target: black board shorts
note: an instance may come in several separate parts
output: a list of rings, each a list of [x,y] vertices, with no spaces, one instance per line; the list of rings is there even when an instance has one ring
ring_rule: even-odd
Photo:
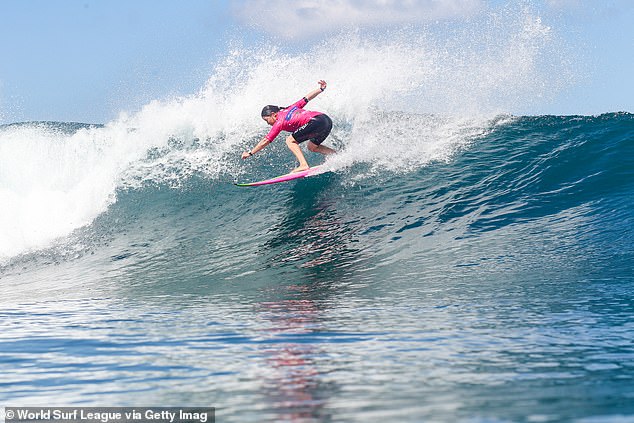
[[[298,143],[308,140],[311,140],[315,145],[320,145],[330,133],[332,128],[332,120],[325,114],[321,114],[315,116],[308,122],[291,134]]]

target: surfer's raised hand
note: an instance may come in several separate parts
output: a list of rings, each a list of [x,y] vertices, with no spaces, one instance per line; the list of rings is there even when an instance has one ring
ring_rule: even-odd
[[[322,92],[326,89],[327,85],[326,81],[322,80],[320,80],[319,82],[318,80],[319,88],[316,89],[308,93],[305,97],[307,101],[309,101],[313,99]]]

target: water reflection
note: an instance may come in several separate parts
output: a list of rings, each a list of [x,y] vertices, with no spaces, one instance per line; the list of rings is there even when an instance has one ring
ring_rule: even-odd
[[[365,255],[358,243],[359,219],[341,212],[338,202],[340,198],[332,181],[336,176],[323,175],[322,177],[296,183],[284,207],[284,215],[269,230],[266,242],[260,248],[267,253],[267,268],[284,270],[277,277],[279,283],[260,295],[268,300],[258,303],[256,311],[263,324],[258,324],[261,335],[266,341],[261,344],[268,369],[262,369],[264,394],[276,421],[332,421],[329,405],[340,391],[340,387],[326,378],[329,372],[329,353],[322,337],[333,335],[324,325],[324,317],[345,288],[345,281],[354,279],[356,264],[364,261]],[[291,281],[287,280],[289,265],[300,272],[293,271]]]
[[[262,386],[270,408],[275,414],[274,421],[287,421],[292,422],[330,419],[324,408],[336,388],[323,380],[319,360],[327,354],[315,339],[321,330],[320,317],[322,313],[317,302],[311,299],[311,289],[307,286],[286,286],[283,295],[293,297],[259,303],[257,313],[264,323],[261,328],[261,336],[267,340],[264,344],[262,353],[269,368],[263,370],[264,376]]]

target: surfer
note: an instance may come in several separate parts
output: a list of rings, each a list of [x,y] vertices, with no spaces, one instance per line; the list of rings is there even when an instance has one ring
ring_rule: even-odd
[[[296,172],[308,169],[309,166],[303,154],[299,144],[308,140],[308,150],[326,155],[335,153],[335,150],[321,144],[329,134],[332,128],[332,120],[325,114],[320,112],[304,110],[304,106],[326,89],[327,83],[320,79],[318,88],[310,92],[304,97],[288,107],[283,107],[268,105],[262,109],[261,116],[272,127],[268,134],[250,151],[242,152],[242,159],[246,159],[261,150],[273,141],[282,130],[292,133],[285,139],[288,147],[298,160],[299,164],[292,172]]]

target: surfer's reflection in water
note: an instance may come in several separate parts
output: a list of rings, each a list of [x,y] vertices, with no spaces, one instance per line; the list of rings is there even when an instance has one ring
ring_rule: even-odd
[[[320,369],[319,358],[328,354],[316,345],[313,337],[319,333],[321,315],[319,307],[312,297],[309,286],[292,285],[277,288],[272,293],[275,298],[281,296],[287,298],[276,298],[269,302],[263,302],[258,305],[259,316],[264,321],[270,323],[269,327],[263,330],[263,335],[272,342],[265,342],[264,356],[268,365],[263,376],[263,387],[270,402],[270,409],[275,415],[275,420],[292,422],[316,419],[331,418],[325,408],[330,399],[336,394],[337,387],[323,380],[325,369]]]
[[[303,269],[292,280],[268,288],[259,295],[267,299],[258,303],[258,326],[262,339],[260,343],[267,366],[260,366],[262,387],[270,404],[269,412],[274,413],[274,421],[300,422],[309,421],[329,421],[335,419],[334,413],[343,387],[330,376],[339,363],[333,357],[333,329],[328,318],[335,303],[349,292],[348,276],[354,278],[355,268],[354,263],[362,261],[363,251],[350,244],[357,229],[354,224],[340,219],[327,183],[321,181],[295,186],[285,205],[287,212],[268,230],[273,235],[258,249],[266,253],[266,269],[285,271],[290,265]],[[347,337],[339,337],[336,342],[345,342]]]
[[[268,105],[262,109],[261,116],[272,127],[268,134],[251,150],[242,153],[242,159],[248,158],[261,150],[273,141],[281,131],[292,132],[286,139],[286,144],[300,164],[292,171],[295,172],[310,169],[299,145],[301,142],[308,141],[308,147],[310,151],[326,155],[332,154],[336,151],[321,144],[330,133],[332,126],[332,120],[324,113],[306,110],[304,108],[308,102],[316,97],[326,89],[327,83],[323,80],[319,80],[319,88],[309,92],[306,96],[287,107]]]

